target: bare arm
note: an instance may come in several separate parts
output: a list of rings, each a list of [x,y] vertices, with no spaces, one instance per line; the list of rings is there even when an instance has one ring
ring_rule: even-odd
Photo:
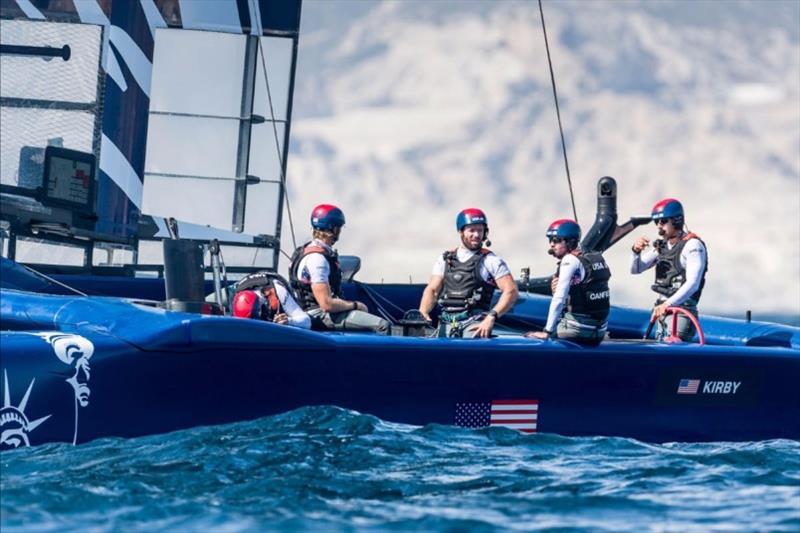
[[[419,308],[420,313],[428,320],[431,320],[429,314],[436,304],[440,292],[443,286],[443,276],[437,275],[432,275],[427,286],[424,289]]]
[[[500,297],[492,310],[496,312],[498,317],[502,315],[512,308],[518,297],[518,289],[516,283],[511,275],[507,275],[501,277],[496,280],[497,286],[502,292]],[[490,337],[496,318],[491,315],[487,315],[481,322],[476,330],[477,337]]]
[[[312,292],[317,303],[324,312],[333,313],[358,309],[365,312],[369,309],[361,302],[357,302],[345,300],[332,296],[329,283],[320,282],[311,284]]]
[[[501,316],[510,310],[518,298],[518,289],[516,283],[511,275],[507,275],[496,280],[497,286],[503,292],[493,309]]]

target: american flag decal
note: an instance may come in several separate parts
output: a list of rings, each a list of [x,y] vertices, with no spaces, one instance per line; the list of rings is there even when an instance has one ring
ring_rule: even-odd
[[[503,426],[526,433],[535,433],[537,429],[539,400],[495,400],[490,403],[486,402],[478,403],[457,403],[455,407],[455,425],[460,427],[479,428],[490,426]]]
[[[682,379],[679,383],[677,390],[677,394],[697,394],[700,382],[700,379]]]

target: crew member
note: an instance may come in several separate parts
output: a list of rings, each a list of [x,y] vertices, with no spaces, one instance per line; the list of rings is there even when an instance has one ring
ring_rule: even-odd
[[[236,293],[234,297],[232,306],[233,316],[245,318],[253,318],[307,329],[311,328],[311,317],[305,313],[293,296],[287,282],[275,272],[261,271],[247,276],[236,284]]]
[[[659,239],[651,243],[650,239],[644,236],[637,239],[632,248],[631,269],[632,274],[639,274],[655,265],[655,282],[651,288],[659,295],[652,313],[652,320],[658,320],[657,338],[665,338],[671,334],[665,314],[668,307],[681,306],[697,317],[697,306],[704,286],[707,269],[707,252],[705,244],[696,234],[684,231],[684,212],[682,204],[674,198],[666,198],[655,204],[652,210],[651,217],[658,229]],[[694,325],[687,317],[681,314],[678,318],[677,333],[682,340],[687,341],[691,340],[695,333]]]
[[[345,216],[341,209],[333,205],[323,204],[314,208],[311,214],[312,240],[299,247],[292,256],[289,271],[290,282],[303,309],[311,316],[312,328],[316,330],[359,331],[371,331],[388,335],[391,327],[388,321],[369,313],[366,305],[359,301],[350,301],[342,298],[342,275],[337,253],[332,247],[338,240],[345,222]]]
[[[518,290],[505,261],[483,246],[484,241],[489,246],[487,217],[480,209],[468,208],[457,214],[456,225],[461,244],[458,248],[444,252],[434,265],[430,280],[423,293],[418,311],[428,320],[437,301],[442,310],[440,321],[444,321],[448,335],[459,335],[467,337],[490,337],[497,318],[512,308],[518,296]],[[493,294],[497,287],[503,292],[494,307],[491,306]]]
[[[560,219],[551,223],[546,232],[550,247],[548,253],[559,260],[557,270],[551,284],[553,294],[544,332],[530,332],[525,336],[543,339],[552,338],[566,339],[583,344],[593,346],[600,344],[605,337],[610,306],[609,284],[610,270],[603,257],[599,252],[583,252],[580,247],[581,229],[575,221],[568,219]]]

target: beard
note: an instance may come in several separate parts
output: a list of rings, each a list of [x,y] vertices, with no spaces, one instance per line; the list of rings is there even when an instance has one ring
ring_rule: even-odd
[[[474,251],[480,249],[482,245],[482,241],[477,242],[476,244],[472,244],[466,237],[462,235],[461,240],[464,247],[471,251]]]

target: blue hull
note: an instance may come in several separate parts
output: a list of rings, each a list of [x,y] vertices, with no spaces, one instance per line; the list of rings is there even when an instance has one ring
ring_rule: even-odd
[[[131,437],[262,417],[309,405],[335,405],[375,415],[389,421],[420,425],[432,423],[482,426],[490,422],[464,419],[463,409],[488,409],[492,402],[511,400],[537,402],[536,431],[566,435],[613,435],[649,441],[746,441],[779,438],[800,439],[800,329],[719,319],[703,320],[711,345],[668,345],[630,340],[610,340],[595,348],[583,348],[568,342],[505,337],[486,340],[385,337],[361,334],[324,334],[250,320],[183,314],[138,305],[116,298],[87,298],[2,290],[0,343],[3,377],[3,445],[12,446],[58,441],[79,443],[106,436]],[[641,336],[647,314],[617,308],[611,320],[611,336]],[[507,318],[507,323],[542,323],[548,298],[528,295]],[[417,288],[389,285],[368,288],[400,304],[417,296]]]

